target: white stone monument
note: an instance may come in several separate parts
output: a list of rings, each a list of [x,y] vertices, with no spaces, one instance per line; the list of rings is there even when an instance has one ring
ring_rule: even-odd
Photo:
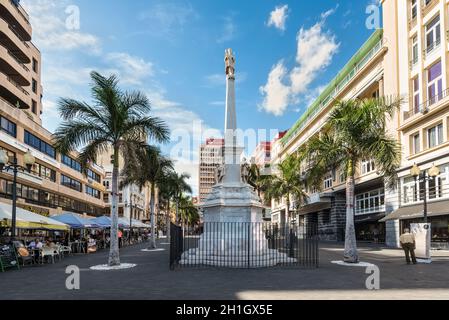
[[[258,196],[252,187],[246,183],[247,168],[241,165],[240,160],[244,148],[237,146],[236,128],[237,129],[235,98],[235,58],[231,49],[227,49],[225,53],[226,79],[227,88],[225,126],[224,164],[217,172],[217,185],[215,185],[203,206],[205,227],[197,249],[192,249],[184,253],[181,258],[180,264],[196,264],[200,263],[212,266],[233,267],[248,267],[252,268],[274,266],[281,262],[296,263],[296,259],[290,258],[276,250],[270,250],[263,229],[262,210],[263,206]]]

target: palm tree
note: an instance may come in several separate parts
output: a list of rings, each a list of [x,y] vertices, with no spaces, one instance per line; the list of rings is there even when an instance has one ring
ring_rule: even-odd
[[[169,130],[163,121],[156,117],[149,116],[151,108],[148,98],[139,91],[122,91],[118,85],[118,78],[114,75],[105,77],[96,72],[91,72],[92,86],[91,90],[93,101],[92,105],[72,99],[64,98],[59,101],[59,112],[63,121],[55,133],[55,147],[61,154],[66,154],[73,150],[81,149],[78,159],[85,173],[88,163],[94,163],[99,155],[112,149],[113,153],[112,159],[113,167],[112,178],[111,243],[108,263],[110,267],[120,265],[118,238],[118,208],[117,203],[119,167],[119,155],[122,155],[125,162],[137,161],[136,154],[146,146],[145,139],[151,139],[161,143],[169,141]]]
[[[338,102],[330,115],[326,126],[321,134],[312,138],[300,153],[300,157],[308,163],[307,180],[314,186],[321,189],[324,176],[334,169],[341,169],[347,178],[346,185],[346,200],[347,204],[344,261],[350,263],[355,263],[359,261],[357,249],[354,223],[355,207],[355,199],[354,195],[355,183],[356,165],[362,161],[373,160],[378,169],[378,173],[384,176],[389,187],[394,187],[397,169],[400,162],[401,147],[395,138],[390,136],[385,129],[388,119],[392,117],[401,104],[400,100],[380,98],[380,99],[353,100]]]
[[[199,221],[200,217],[198,212],[198,208],[194,205],[191,197],[183,195],[180,199],[179,204],[179,208],[183,227],[187,222],[187,225],[191,225]]]
[[[266,190],[265,195],[269,200],[273,199],[279,201],[284,197],[286,201],[286,214],[285,221],[287,225],[291,218],[290,212],[291,200],[294,199],[297,207],[304,202],[306,195],[304,189],[304,184],[300,176],[299,163],[298,159],[295,154],[291,154],[283,162],[278,165],[278,175],[271,176],[261,183]]]
[[[170,238],[171,215],[171,208],[170,204],[174,197],[174,190],[176,186],[176,182],[174,178],[174,172],[167,172],[163,178],[163,183],[159,187],[159,195],[161,200],[165,202],[166,222],[165,221],[166,227],[166,234],[168,241]]]
[[[162,155],[160,149],[151,146],[147,146],[145,152],[138,153],[138,161],[133,163],[129,162],[127,164],[123,171],[124,178],[122,184],[125,185],[129,185],[133,184],[139,187],[141,190],[149,184],[150,188],[150,201],[151,231],[151,248],[156,248],[155,211],[155,207],[156,187],[158,187],[164,183],[164,179],[167,173],[173,169],[173,161],[163,156]]]
[[[252,186],[257,193],[259,197],[265,205],[267,201],[266,197],[264,193],[265,193],[268,187],[271,176],[265,175],[263,175],[260,169],[256,164],[252,163],[253,164],[243,164],[248,166],[248,179],[247,181],[250,186]]]
[[[190,186],[187,182],[187,181],[190,177],[190,175],[186,173],[180,174],[174,173],[172,177],[173,180],[172,183],[174,199],[176,203],[176,223],[179,223],[179,203],[184,193],[192,193],[192,190]]]

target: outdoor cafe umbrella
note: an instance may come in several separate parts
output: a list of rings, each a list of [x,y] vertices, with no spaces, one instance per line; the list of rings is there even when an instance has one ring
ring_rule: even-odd
[[[106,216],[102,216],[100,217],[99,217],[92,219],[91,220],[98,225],[104,228],[110,228],[112,224],[112,220],[110,217]],[[118,220],[118,224],[120,228],[129,228],[129,223],[126,219],[122,218],[119,218]]]
[[[52,230],[63,231],[67,231],[71,228],[66,224],[61,222],[32,212],[21,208],[17,207],[16,216],[16,227],[20,229]],[[11,226],[12,214],[12,206],[4,203],[0,203],[0,221],[5,221],[7,226]]]
[[[86,219],[74,213],[73,213],[68,212],[61,215],[57,215],[52,217],[54,219],[68,225],[73,229],[92,229],[99,228],[100,226],[90,219]]]

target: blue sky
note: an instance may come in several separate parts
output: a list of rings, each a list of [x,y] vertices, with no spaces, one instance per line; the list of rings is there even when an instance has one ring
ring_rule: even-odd
[[[137,0],[133,1],[105,0],[23,0],[23,5],[31,15],[35,42],[42,52],[42,63],[44,94],[44,126],[53,132],[59,122],[56,106],[59,97],[69,97],[89,101],[89,72],[94,69],[106,74],[115,73],[119,75],[125,88],[134,88],[144,91],[153,103],[154,114],[166,120],[175,134],[173,143],[163,148],[164,152],[178,159],[178,170],[192,173],[191,185],[197,190],[197,156],[199,144],[203,137],[193,135],[188,146],[179,142],[178,135],[199,131],[193,124],[202,123],[202,129],[222,130],[224,119],[225,81],[223,57],[225,48],[233,48],[237,61],[237,106],[238,124],[241,129],[289,129],[306,108],[373,31],[365,28],[366,8],[373,0],[346,1],[324,0],[315,1],[227,0],[172,0]],[[72,18],[79,8],[79,28]],[[173,153],[174,147],[185,146],[181,153]],[[213,131],[205,135],[219,135]],[[253,146],[247,146],[249,154]]]

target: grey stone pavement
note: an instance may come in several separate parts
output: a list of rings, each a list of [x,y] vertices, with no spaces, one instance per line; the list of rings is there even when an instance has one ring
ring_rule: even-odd
[[[0,274],[0,300],[6,300],[103,300],[107,299],[160,300],[297,300],[309,299],[342,300],[377,299],[385,300],[406,299],[440,299],[449,300],[449,252],[435,252],[433,264],[406,265],[401,250],[383,249],[366,246],[360,246],[361,260],[377,265],[380,269],[380,282],[381,290],[371,291],[366,289],[365,282],[368,276],[365,268],[334,265],[330,261],[341,260],[343,250],[341,245],[322,243],[320,247],[320,269],[308,269],[282,268],[253,270],[205,269],[181,269],[171,272],[168,267],[168,245],[160,245],[166,251],[158,252],[142,252],[146,244],[121,249],[121,262],[138,264],[136,268],[117,271],[91,271],[89,267],[107,262],[107,252],[103,251],[96,254],[67,257],[60,262],[43,266],[27,267],[19,271],[8,271]],[[81,270],[81,283],[80,290],[70,291],[65,288],[66,277],[65,270],[68,265],[77,265]]]

